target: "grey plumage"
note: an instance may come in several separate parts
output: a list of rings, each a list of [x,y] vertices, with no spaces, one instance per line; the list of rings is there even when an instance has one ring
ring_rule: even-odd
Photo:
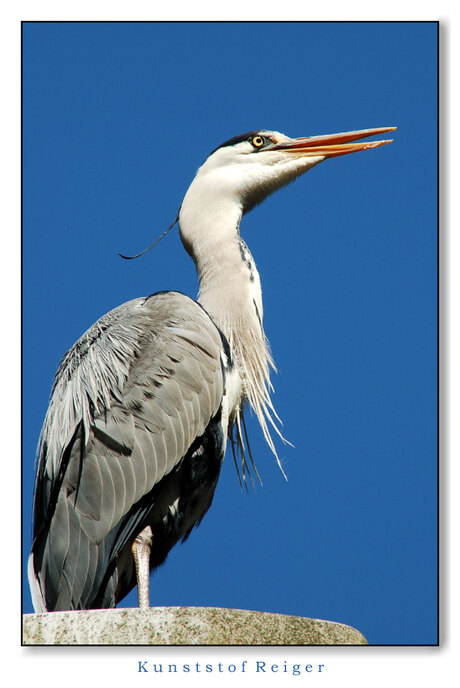
[[[89,329],[65,356],[57,373],[49,407],[41,435],[35,505],[34,565],[39,571],[48,610],[112,606],[135,585],[133,561],[123,550],[143,525],[152,521],[155,529],[167,530],[170,546],[186,535],[201,518],[211,503],[218,473],[211,471],[206,482],[190,488],[195,503],[185,509],[175,503],[183,496],[180,486],[181,471],[190,470],[191,456],[199,456],[207,428],[220,409],[225,381],[222,357],[224,346],[221,335],[203,309],[194,301],[179,293],[169,292],[131,301],[110,312]],[[142,505],[142,500],[163,481],[162,494],[154,503]],[[225,441],[222,436],[217,441],[220,468]]]
[[[138,583],[140,604],[148,604],[148,572],[163,562],[171,548],[200,522],[211,503],[229,437],[240,456],[243,481],[248,473],[248,450],[243,412],[248,403],[254,411],[266,440],[281,467],[269,429],[270,424],[282,439],[271,397],[270,369],[274,367],[263,325],[262,289],[256,264],[239,231],[242,216],[270,194],[327,158],[376,147],[389,142],[349,143],[373,134],[392,130],[387,128],[295,139],[273,131],[250,132],[230,140],[213,151],[197,173],[182,202],[179,214],[179,229],[183,245],[194,260],[200,285],[198,303],[177,292],[162,292],[128,302],[104,316],[84,334],[65,356],[58,370],[40,439],[34,503],[34,535],[28,575],[36,611],[113,607]]]

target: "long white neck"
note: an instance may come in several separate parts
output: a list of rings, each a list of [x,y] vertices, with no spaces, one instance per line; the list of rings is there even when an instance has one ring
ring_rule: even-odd
[[[241,396],[234,400],[231,419],[239,423],[242,406],[245,400],[249,401],[257,416],[265,437],[272,451],[276,454],[267,426],[267,420],[276,428],[271,416],[276,416],[269,393],[272,388],[269,376],[269,366],[274,367],[263,328],[263,313],[261,283],[252,255],[239,234],[239,225],[243,210],[238,200],[213,193],[211,198],[195,179],[184,199],[180,213],[180,233],[184,246],[195,262],[200,286],[198,299],[228,340],[233,358],[238,369],[241,385]]]

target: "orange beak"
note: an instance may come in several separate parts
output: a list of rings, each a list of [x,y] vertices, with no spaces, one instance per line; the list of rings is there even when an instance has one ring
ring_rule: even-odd
[[[342,133],[330,135],[325,135],[292,139],[287,141],[279,143],[265,150],[269,151],[278,150],[299,155],[297,156],[325,157],[330,158],[377,147],[393,142],[389,140],[370,141],[362,143],[350,143],[353,141],[371,136],[380,134],[395,130],[397,127],[383,127]]]

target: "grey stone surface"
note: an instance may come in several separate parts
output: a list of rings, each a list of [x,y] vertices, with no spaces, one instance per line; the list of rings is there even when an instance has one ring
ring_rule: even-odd
[[[351,645],[368,644],[363,635],[354,628],[334,622],[277,614],[233,609],[198,607],[143,608],[58,612],[39,614],[28,614],[23,616],[23,645]]]

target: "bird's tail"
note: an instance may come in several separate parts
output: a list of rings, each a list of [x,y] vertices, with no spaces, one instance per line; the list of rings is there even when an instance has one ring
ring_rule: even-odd
[[[34,562],[34,555],[32,551],[29,556],[28,563],[28,577],[29,583],[33,606],[36,613],[43,613],[47,611],[45,605],[39,581],[35,571]]]

